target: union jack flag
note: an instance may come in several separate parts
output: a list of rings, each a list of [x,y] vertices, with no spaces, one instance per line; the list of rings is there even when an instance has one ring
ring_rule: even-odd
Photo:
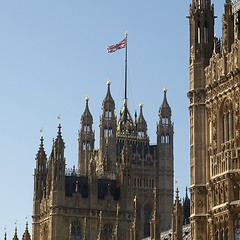
[[[126,39],[125,37],[122,41],[114,45],[109,46],[107,47],[107,51],[108,53],[112,53],[120,49],[125,48],[126,48]]]

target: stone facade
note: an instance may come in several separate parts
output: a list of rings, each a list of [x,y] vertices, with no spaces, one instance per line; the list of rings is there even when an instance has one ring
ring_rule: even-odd
[[[48,159],[44,149],[44,141],[42,136],[39,149],[36,155],[36,167],[34,171],[34,189],[32,235],[32,240],[46,240],[113,239],[141,239],[152,234],[156,240],[160,238],[160,232],[169,229],[171,225],[171,215],[173,200],[173,124],[171,120],[171,109],[168,103],[165,89],[162,103],[159,109],[159,121],[157,127],[157,145],[150,145],[147,130],[147,124],[143,114],[143,105],[140,104],[139,115],[132,118],[127,105],[126,98],[118,119],[115,113],[115,104],[110,91],[110,81],[107,85],[107,92],[102,104],[102,114],[100,120],[100,147],[96,150],[94,146],[95,139],[93,127],[93,119],[89,107],[89,101],[87,97],[85,110],[81,117],[78,141],[78,171],[74,167],[70,172],[65,169],[66,161],[64,153],[65,145],[62,135],[62,127],[59,123],[57,137],[53,142],[52,151]]]
[[[240,220],[239,215],[240,209],[239,205],[240,163],[239,153],[240,141],[239,137],[240,123],[239,119],[240,89],[240,16],[239,1],[234,1],[226,0],[224,7],[224,13],[222,19],[222,39],[217,39],[214,35],[214,7],[210,0],[193,0],[190,6],[190,13],[189,17],[190,27],[190,87],[188,95],[190,102],[189,108],[190,118],[190,161],[191,183],[190,189],[191,195],[191,239],[240,239]]]

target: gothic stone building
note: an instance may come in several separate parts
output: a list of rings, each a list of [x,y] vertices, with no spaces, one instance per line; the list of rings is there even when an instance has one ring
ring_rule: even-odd
[[[69,173],[65,169],[66,162],[64,153],[65,145],[62,135],[61,125],[59,123],[57,137],[53,142],[52,151],[48,159],[44,149],[44,141],[42,136],[39,149],[36,155],[36,167],[34,171],[34,189],[32,235],[32,240],[78,240],[82,239],[97,240],[118,239],[127,240],[132,239],[136,240],[151,235],[156,240],[160,238],[160,232],[169,229],[171,225],[171,213],[173,201],[173,125],[171,119],[171,109],[168,103],[165,90],[162,104],[159,109],[159,121],[157,125],[157,145],[150,145],[147,130],[147,125],[143,113],[143,105],[140,105],[139,115],[132,118],[127,105],[127,99],[125,99],[118,120],[115,113],[115,104],[110,91],[110,82],[108,82],[106,95],[102,104],[102,114],[100,120],[100,146],[97,151],[94,147],[95,138],[93,127],[93,118],[89,109],[89,99],[86,99],[86,105],[85,110],[81,117],[80,128],[78,138],[78,170],[74,169]]]
[[[240,199],[239,195],[240,177],[240,0],[232,1],[226,0],[224,6],[224,11],[222,19],[222,39],[217,39],[214,35],[214,7],[210,0],[192,0],[190,7],[189,24],[190,22],[190,83],[188,96],[190,100],[189,110],[190,114],[190,162],[191,184],[190,188],[191,196],[191,239],[240,239]]]

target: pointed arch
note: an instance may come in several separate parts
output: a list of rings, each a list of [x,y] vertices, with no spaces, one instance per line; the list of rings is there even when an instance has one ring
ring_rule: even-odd
[[[234,118],[235,116],[233,105],[231,99],[227,98],[229,99],[225,99],[220,109],[220,118],[221,120],[220,125],[221,137],[222,143],[228,142],[234,138],[235,126]]]
[[[111,239],[112,234],[112,230],[113,228],[111,224],[105,224],[103,228],[103,234],[102,232],[103,237],[102,235],[102,240],[107,240]]]
[[[70,239],[73,240],[80,240],[82,239],[81,236],[82,235],[81,230],[81,226],[79,222],[72,222],[72,224],[70,226],[70,232],[71,230],[70,235]]]
[[[144,207],[144,237],[146,237],[150,236],[150,219],[151,215],[152,207],[150,203],[147,203]]]

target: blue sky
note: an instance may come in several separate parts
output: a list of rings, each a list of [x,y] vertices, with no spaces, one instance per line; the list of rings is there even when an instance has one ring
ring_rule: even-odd
[[[188,90],[189,29],[187,17],[190,0],[180,0],[164,1],[154,0],[150,1],[124,0],[120,2],[110,0],[100,1],[55,0],[49,1],[45,0],[37,1],[25,0],[21,1],[13,0],[6,1],[0,0],[0,135],[0,157],[1,161],[0,186],[1,191],[0,212],[0,239],[6,225],[9,239],[13,237],[15,220],[19,230],[19,237],[21,237],[24,229],[26,216],[31,224],[33,185],[33,173],[35,165],[35,155],[39,147],[40,129],[43,128],[43,132],[46,151],[49,157],[52,140],[56,135],[58,122],[57,118],[61,113],[62,131],[66,146],[65,154],[68,168],[77,163],[77,133],[80,126],[80,118],[85,106],[85,95],[90,97],[89,106],[94,119],[94,128],[96,132],[96,148],[99,144],[99,117],[101,113],[101,104],[106,92],[106,83],[109,78],[112,82],[111,87],[112,94],[116,104],[117,115],[123,103],[124,51],[121,50],[113,54],[106,54],[106,47],[123,39],[125,31],[129,31],[128,44],[128,54],[129,104],[132,115],[141,101],[144,105],[143,110],[145,118],[148,124],[148,133],[152,143],[156,143],[156,123],[158,119],[158,110],[163,98],[163,89],[165,85],[168,90],[167,97],[173,113],[174,131],[175,178],[177,178],[181,196],[185,195],[185,187],[189,185],[189,143],[188,100],[186,95]],[[216,35],[221,36],[221,18],[224,0],[217,0],[215,4],[215,15],[219,16],[216,22]]]

